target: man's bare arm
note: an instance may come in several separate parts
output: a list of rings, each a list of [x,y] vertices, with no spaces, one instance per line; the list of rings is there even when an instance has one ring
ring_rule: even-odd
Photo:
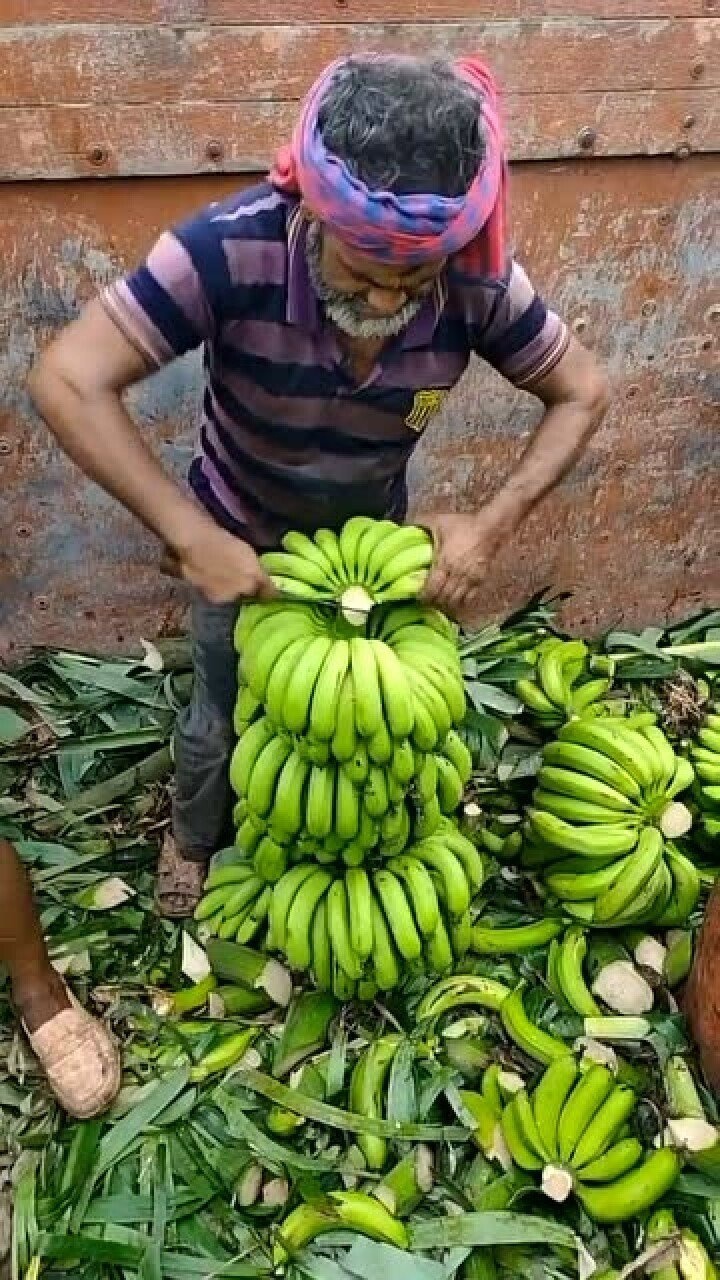
[[[272,594],[271,586],[252,548],[220,527],[187,496],[154,455],[122,403],[123,391],[152,372],[143,358],[97,301],[93,300],[77,320],[63,330],[35,364],[27,383],[34,403],[61,446],[84,472],[124,505],[161,539],[177,562],[181,575],[212,601],[219,603],[246,597]]]
[[[427,584],[426,597],[458,616],[473,618],[481,608],[488,570],[501,545],[509,541],[536,504],[571,470],[600,424],[608,406],[608,390],[605,374],[593,355],[572,338],[569,348],[550,374],[527,389],[542,399],[547,410],[525,451],[503,486],[476,513],[464,515],[444,514],[419,517],[433,532],[437,547],[436,565]]]

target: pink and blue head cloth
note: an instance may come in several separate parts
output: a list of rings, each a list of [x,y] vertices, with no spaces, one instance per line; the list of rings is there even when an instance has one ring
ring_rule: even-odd
[[[402,195],[369,189],[351,173],[343,161],[325,149],[318,123],[318,113],[333,77],[346,60],[334,61],[314,84],[303,103],[291,143],[279,150],[269,179],[278,189],[301,197],[309,210],[348,246],[380,262],[406,268],[452,256],[463,273],[493,277],[503,276],[506,266],[506,200],[507,178],[506,155],[498,102],[498,90],[492,73],[480,59],[470,56],[454,63],[454,72],[474,88],[481,104],[485,151],[483,163],[465,196],[445,197],[430,193]]]

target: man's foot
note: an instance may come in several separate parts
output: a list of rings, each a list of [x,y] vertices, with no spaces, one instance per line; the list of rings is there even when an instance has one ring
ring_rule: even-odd
[[[71,1000],[66,985],[60,976],[51,967],[47,973],[37,978],[13,985],[12,996],[14,1006],[25,1028],[31,1034],[62,1011],[71,1007]]]
[[[60,993],[53,981],[39,983],[33,994],[31,986],[15,993],[19,1012],[31,1046],[46,1076],[50,1088],[63,1109],[75,1118],[86,1119],[104,1112],[116,1098],[121,1082],[121,1061],[116,1043],[105,1026],[80,1007],[63,982],[60,978]]]
[[[192,915],[202,895],[203,886],[207,873],[206,863],[186,859],[180,855],[173,836],[167,833],[160,853],[157,870],[155,901],[157,913],[169,919],[182,919]]]

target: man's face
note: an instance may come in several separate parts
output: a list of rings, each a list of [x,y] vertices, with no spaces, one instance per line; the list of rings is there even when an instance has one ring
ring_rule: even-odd
[[[346,246],[318,223],[314,221],[309,230],[307,244],[309,270],[314,287],[330,320],[341,330],[352,337],[363,339],[389,339],[403,331],[419,310],[445,266],[445,259],[418,267],[402,269],[378,262]]]

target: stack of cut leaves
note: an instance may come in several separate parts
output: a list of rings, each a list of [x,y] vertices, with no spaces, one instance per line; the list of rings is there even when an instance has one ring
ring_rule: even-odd
[[[696,777],[680,794],[693,823],[667,835],[669,767],[614,810],[600,794],[577,796],[553,770],[616,787],[618,777],[584,771],[587,759],[551,758],[574,724],[658,727],[676,762],[710,749],[720,652],[714,614],[669,632],[615,633],[583,652],[583,670],[570,680],[571,698],[595,679],[612,680],[597,700],[543,718],[519,692],[538,675],[538,646],[558,632],[552,602],[539,598],[504,624],[461,638],[459,652],[468,710],[459,731],[472,758],[453,825],[442,812],[429,842],[463,837],[466,866],[482,865],[460,895],[442,977],[401,954],[388,992],[324,990],[262,949],[264,924],[210,932],[204,920],[183,928],[157,920],[151,906],[153,860],[168,818],[169,738],[175,711],[189,690],[187,647],[160,641],[139,658],[116,661],[43,650],[0,680],[0,831],[16,840],[31,870],[53,956],[91,1008],[107,1019],[123,1045],[123,1090],[110,1115],[89,1123],[70,1122],[54,1107],[18,1031],[6,996],[0,1003],[0,1251],[12,1200],[12,1260],[15,1276],[105,1278],[301,1276],[319,1280],[373,1280],[391,1268],[406,1280],[566,1280],[659,1274],[666,1280],[718,1280],[713,1262],[720,1254],[720,1113],[701,1082],[676,1002],[690,966],[705,893],[717,875],[717,844],[704,826],[707,779]],[[695,869],[695,892],[673,916],[582,918],[617,882],[584,898],[573,896],[572,879],[614,870],[630,853],[565,850],[533,866],[527,824],[537,810],[586,833],[599,815],[555,814],[547,795],[605,809],[599,827],[633,831],[633,865],[646,832],[660,839],[664,864],[680,857]],[[351,865],[318,844],[313,872],[381,874],[393,861],[410,911],[399,933],[407,950],[430,934],[427,879],[445,920],[449,893],[463,885],[442,878],[437,864],[397,852]],[[243,890],[235,847],[216,857],[209,894]],[[293,838],[279,842],[290,874],[310,859]],[[262,718],[246,693],[240,701],[249,728]],[[356,939],[362,948],[362,911],[356,906]],[[412,753],[438,755],[438,742]],[[305,945],[295,921],[292,947]]]

